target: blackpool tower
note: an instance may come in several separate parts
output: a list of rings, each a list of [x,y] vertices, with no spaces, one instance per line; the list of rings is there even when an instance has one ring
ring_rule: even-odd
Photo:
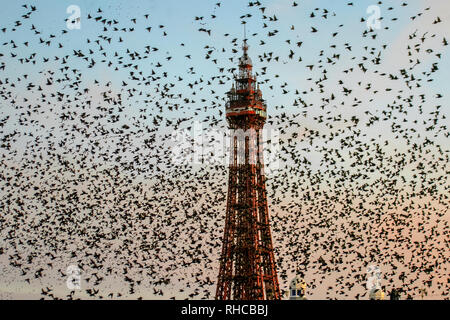
[[[252,73],[252,62],[248,55],[248,45],[244,39],[242,56],[239,60],[239,73],[235,77],[235,82],[228,94],[228,100],[226,104],[226,117],[231,134],[230,149],[229,176],[226,215],[222,249],[216,295],[217,300],[275,300],[280,299],[280,292],[275,262],[270,228],[264,168],[262,133],[266,118],[266,106],[256,82],[256,78]]]

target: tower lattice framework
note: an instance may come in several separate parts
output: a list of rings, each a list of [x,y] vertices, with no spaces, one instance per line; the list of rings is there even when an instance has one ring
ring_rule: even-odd
[[[225,225],[216,296],[220,300],[263,300],[280,299],[280,292],[275,262],[270,228],[264,167],[262,133],[266,118],[266,106],[261,93],[252,72],[252,63],[247,53],[248,47],[244,39],[243,54],[239,61],[239,73],[235,78],[235,83],[227,94],[226,117],[231,133],[228,192]]]

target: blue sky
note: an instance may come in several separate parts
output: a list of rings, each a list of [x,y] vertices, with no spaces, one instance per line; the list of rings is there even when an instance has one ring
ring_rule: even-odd
[[[240,16],[252,13],[252,18],[246,18],[250,50],[255,66],[255,71],[260,74],[262,65],[267,66],[267,75],[259,77],[260,82],[270,78],[275,88],[287,81],[290,92],[308,90],[311,86],[306,79],[320,77],[320,70],[309,71],[306,66],[317,63],[320,52],[324,50],[324,58],[335,52],[342,52],[341,62],[335,74],[355,62],[350,58],[364,56],[364,45],[376,47],[387,44],[387,54],[395,43],[405,41],[400,37],[411,22],[410,17],[424,8],[426,2],[414,1],[403,7],[396,3],[392,4],[395,10],[386,10],[392,5],[387,3],[381,5],[382,27],[388,26],[389,30],[379,30],[377,40],[362,39],[361,35],[367,28],[360,18],[367,18],[366,8],[374,1],[360,1],[349,7],[346,1],[302,1],[300,7],[291,7],[291,1],[269,1],[264,4],[266,17],[277,16],[278,21],[272,22],[261,19],[263,13],[254,6],[249,8],[240,1],[226,1],[218,8],[215,1],[194,1],[190,2],[170,1],[135,1],[125,4],[119,1],[39,1],[39,9],[16,33],[9,32],[17,18],[26,11],[19,3],[8,2],[1,15],[9,31],[0,35],[4,39],[12,38],[17,43],[19,55],[25,56],[37,51],[39,59],[73,54],[74,49],[86,52],[92,48],[95,52],[91,57],[97,61],[97,67],[90,69],[85,68],[88,63],[72,60],[71,65],[80,69],[86,82],[101,79],[113,80],[112,86],[119,86],[123,79],[129,79],[129,70],[122,69],[117,72],[99,65],[102,58],[96,50],[92,42],[98,39],[99,33],[113,39],[108,45],[104,40],[102,45],[108,54],[107,61],[113,61],[113,53],[125,54],[127,48],[142,53],[146,46],[155,47],[160,50],[151,53],[148,59],[139,62],[140,71],[149,74],[158,61],[163,64],[162,70],[168,73],[167,81],[175,82],[179,74],[183,75],[183,81],[176,86],[176,91],[187,95],[191,91],[184,85],[189,81],[198,80],[202,75],[206,79],[215,75],[231,75],[225,71],[237,66],[228,59],[239,55],[243,31]],[[81,8],[81,30],[69,30],[63,36],[61,32],[65,29],[66,8],[73,3]],[[290,105],[294,99],[292,94],[282,96],[279,90],[272,90],[262,85],[263,93],[270,106]],[[100,16],[119,21],[120,28],[135,28],[134,32],[112,32],[111,27],[104,33],[102,24],[86,18],[89,13],[93,18]],[[33,36],[29,26],[35,25],[46,41],[50,34],[57,35],[50,47],[38,43],[39,37]],[[434,75],[435,80],[429,87],[443,92],[445,74],[439,72]],[[262,63],[256,57],[265,53],[271,52],[280,58],[278,63]],[[12,60],[3,75],[18,76],[24,66],[14,65]],[[229,80],[225,85],[217,86],[214,91],[222,97],[231,85]],[[204,59],[207,50],[206,45],[215,48],[209,60]],[[323,7],[330,11],[327,19],[321,18]],[[294,49],[295,57],[292,61],[287,58],[290,49]],[[448,59],[442,59],[441,71],[448,67]],[[267,33],[274,30],[280,31],[275,37],[267,37]],[[352,44],[352,53],[343,49],[345,43]],[[130,80],[129,84],[142,91],[143,87]],[[197,30],[202,27],[211,31],[211,36]],[[194,67],[196,74],[190,75],[186,73],[189,67]],[[396,61],[398,52],[391,53],[392,60]],[[301,48],[294,46],[297,41],[303,42]],[[311,33],[311,27],[317,28],[319,33]],[[229,41],[235,37],[237,41],[233,46]],[[310,12],[315,12],[316,18],[310,18]],[[150,34],[145,28],[149,26],[153,26]],[[331,44],[337,45],[337,50],[329,48]],[[311,98],[310,103],[317,104],[316,98]],[[136,25],[129,20],[137,17]],[[218,73],[219,67],[224,68],[224,73]],[[57,43],[61,43],[65,48],[57,48]],[[30,43],[27,48],[23,44],[26,40]],[[389,21],[394,15],[398,21]],[[330,35],[335,32],[339,32],[335,38]],[[173,57],[169,62],[164,59],[169,56]],[[231,52],[232,48],[238,49],[238,53]],[[194,17],[204,17],[196,22]],[[165,30],[169,36],[161,36]],[[149,13],[148,20],[142,16]],[[215,58],[220,65],[212,63]],[[92,40],[91,44],[87,44],[87,39]],[[103,12],[97,13],[99,6]],[[184,55],[192,55],[190,60]],[[212,14],[216,15],[215,19],[210,18]],[[289,38],[291,45],[285,43]],[[264,22],[268,28],[262,28]],[[264,39],[265,45],[259,45]],[[31,77],[40,75],[31,73]],[[119,43],[119,36],[124,40]],[[297,62],[299,57],[304,61]]]

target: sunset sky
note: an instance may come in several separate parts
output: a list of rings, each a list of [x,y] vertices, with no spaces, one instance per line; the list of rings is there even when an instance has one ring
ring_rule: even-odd
[[[449,181],[448,92],[450,5],[445,1],[382,1],[380,29],[369,30],[367,8],[376,1],[297,0],[260,1],[262,5],[240,1],[143,1],[56,1],[5,2],[0,13],[0,205],[0,241],[0,298],[41,298],[48,287],[57,297],[65,298],[70,292],[66,285],[68,266],[82,266],[82,287],[73,297],[90,298],[88,290],[99,290],[97,297],[163,299],[214,298],[223,229],[227,190],[225,98],[242,50],[244,22],[254,71],[268,107],[266,159],[272,234],[281,287],[284,291],[299,269],[308,284],[308,299],[368,299],[366,267],[374,265],[380,266],[386,291],[399,286],[415,299],[421,298],[418,289],[427,287],[427,298],[448,299],[449,249]],[[80,30],[67,28],[68,6],[80,7]],[[181,160],[175,156],[180,147],[187,148]]]

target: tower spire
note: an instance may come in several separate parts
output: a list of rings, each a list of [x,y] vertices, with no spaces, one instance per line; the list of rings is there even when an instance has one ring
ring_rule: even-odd
[[[244,31],[243,46],[244,56],[247,56],[248,47],[246,35],[246,23],[244,20],[243,24],[244,22]]]
[[[245,43],[247,39],[246,36],[246,23],[244,20],[244,41]]]

